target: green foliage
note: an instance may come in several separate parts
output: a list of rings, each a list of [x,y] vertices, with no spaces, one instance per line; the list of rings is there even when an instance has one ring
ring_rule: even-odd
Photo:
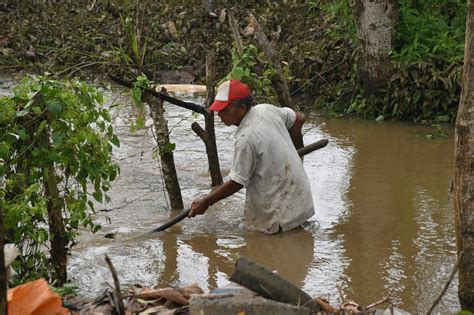
[[[354,17],[351,12],[349,4],[349,0],[339,0],[337,1],[329,1],[322,6],[322,10],[331,25],[326,28],[325,32],[328,36],[334,40],[339,40],[342,38],[347,38],[356,39],[356,29]]]
[[[271,78],[275,75],[276,71],[269,61],[264,64],[257,62],[257,60],[267,60],[263,53],[258,51],[257,47],[250,45],[244,47],[241,55],[239,56],[235,44],[232,49],[232,68],[225,78],[225,80],[230,80],[232,79],[241,81],[252,87],[256,94],[253,96],[257,99],[260,98],[265,99],[266,102],[275,103],[276,101],[275,92],[272,85]],[[284,74],[289,80],[289,69],[287,65],[284,66]]]
[[[76,294],[79,289],[79,285],[76,283],[66,283],[60,287],[57,288],[55,287],[50,288],[56,293],[63,298],[72,296],[76,295]]]
[[[134,132],[145,127],[145,123],[146,115],[145,108],[142,101],[142,88],[150,88],[152,84],[152,81],[148,80],[144,74],[140,74],[135,81],[134,86],[131,90],[131,94],[134,106],[138,110],[135,122],[131,122],[130,128],[131,132]]]
[[[145,41],[141,42],[140,33],[138,23],[128,16],[120,15],[121,25],[126,35],[127,40],[131,53],[128,53],[128,50],[123,48],[122,46],[119,46],[123,60],[127,65],[132,65],[136,67],[140,72],[143,67],[147,48],[147,42]],[[125,5],[126,13],[131,14],[129,9],[129,5]]]
[[[5,214],[4,222],[7,233],[6,241],[15,243],[21,253],[14,265],[22,281],[38,277],[48,277],[51,264],[43,248],[48,248],[48,240],[56,236],[48,234],[48,195],[45,189],[47,181],[53,177],[58,180],[57,186],[66,234],[61,236],[67,240],[69,249],[74,245],[79,227],[88,227],[95,233],[100,227],[93,222],[91,215],[95,212],[94,201],[101,202],[110,200],[106,193],[110,188],[110,183],[118,176],[119,168],[111,162],[112,148],[120,143],[112,128],[110,114],[103,106],[103,94],[80,80],[62,81],[54,80],[47,76],[23,78],[21,85],[15,88],[12,96],[0,96],[0,178],[0,202]]]
[[[440,62],[392,62],[395,72],[389,81],[387,89],[379,96],[363,96],[362,92],[353,99],[345,112],[365,117],[372,118],[382,115],[386,118],[405,120],[410,120],[427,123],[432,122],[454,122],[459,101],[461,73],[462,66],[460,64]]]
[[[441,61],[430,62],[415,62],[409,63],[403,62],[393,63],[396,70],[390,81],[388,88],[380,114],[382,114],[399,119],[410,119],[421,122],[426,121],[436,121],[441,122],[454,121],[459,100],[462,64],[456,63],[450,63]]]
[[[397,30],[394,50],[391,54],[394,60],[411,62],[416,61],[425,61],[432,58],[442,59],[449,62],[459,62],[463,60],[464,52],[465,28],[466,9],[467,7],[465,0],[458,1],[448,0],[421,0],[417,1],[409,0],[402,0],[400,3],[400,22]]]
[[[465,1],[458,2],[446,0],[424,0],[418,1],[404,0],[400,2],[400,21],[395,40],[394,49],[390,54],[394,73],[387,85],[386,89],[375,96],[365,94],[358,78],[360,47],[351,50],[350,44],[346,46],[339,44],[344,41],[351,42],[354,24],[347,21],[335,22],[332,17],[342,16],[347,9],[347,0],[324,3],[322,10],[331,24],[327,29],[330,36],[321,40],[325,47],[321,51],[321,58],[334,67],[333,71],[326,73],[324,77],[326,84],[320,90],[320,95],[316,101],[316,106],[333,115],[342,113],[356,115],[373,119],[381,114],[387,119],[398,119],[429,123],[436,122],[454,122],[459,101],[464,42],[466,6]],[[345,35],[337,31],[342,25],[350,31]],[[331,72],[338,73],[335,78]],[[325,50],[331,53],[325,54]]]
[[[411,119],[417,121],[454,121],[459,100],[462,65],[464,53],[466,1],[438,0],[424,0],[420,1],[404,0],[400,2],[400,21],[396,36],[395,47],[391,54],[395,73],[390,80],[380,113],[398,119]]]

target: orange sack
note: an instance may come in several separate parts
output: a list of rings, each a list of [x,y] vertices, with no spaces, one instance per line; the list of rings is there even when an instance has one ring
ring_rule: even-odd
[[[42,279],[38,279],[24,284],[8,290],[8,315],[66,315],[69,313],[67,309],[62,307],[62,301],[59,295],[54,292],[49,288],[46,280]]]

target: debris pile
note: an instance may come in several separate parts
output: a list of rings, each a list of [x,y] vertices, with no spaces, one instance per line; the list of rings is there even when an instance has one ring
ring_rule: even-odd
[[[339,306],[333,306],[324,298],[313,298],[277,274],[242,257],[236,263],[236,269],[229,279],[233,282],[226,286],[206,293],[197,285],[193,284],[185,287],[145,288],[138,286],[134,286],[125,292],[120,292],[114,267],[109,263],[114,279],[115,288],[105,290],[97,299],[89,300],[76,297],[65,299],[64,304],[72,314],[87,314],[106,315],[119,314],[123,315],[142,314],[197,314],[204,314],[208,315],[219,314],[257,314],[261,315],[312,314],[385,314],[383,310],[374,307],[389,302],[391,307],[384,311],[393,314],[406,315],[407,313],[397,309],[390,303],[389,296],[380,301],[364,307],[352,301],[344,300]]]

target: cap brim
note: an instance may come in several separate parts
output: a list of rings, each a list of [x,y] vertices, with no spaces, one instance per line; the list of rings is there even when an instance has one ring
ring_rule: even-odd
[[[222,110],[229,105],[232,101],[219,101],[217,100],[213,102],[209,109],[211,111],[217,111],[217,112]]]

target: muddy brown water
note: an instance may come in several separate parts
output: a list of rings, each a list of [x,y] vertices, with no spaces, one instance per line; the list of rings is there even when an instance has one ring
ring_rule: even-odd
[[[439,293],[448,277],[455,259],[454,221],[449,189],[453,174],[453,129],[443,125],[448,138],[422,141],[417,134],[433,132],[433,128],[405,123],[384,122],[380,123],[351,118],[323,120],[312,116],[304,128],[306,145],[323,137],[329,140],[328,146],[305,157],[304,165],[311,182],[316,211],[309,227],[271,236],[243,230],[240,226],[244,196],[244,191],[216,204],[203,216],[184,220],[167,231],[150,236],[142,235],[177,215],[175,211],[169,212],[158,162],[151,157],[155,141],[151,130],[129,133],[129,125],[132,114],[128,109],[129,100],[114,93],[108,96],[113,104],[123,104],[114,108],[116,130],[121,140],[121,147],[114,151],[115,161],[121,165],[121,174],[110,192],[111,202],[100,207],[95,219],[104,226],[98,234],[92,234],[84,231],[69,260],[68,270],[71,280],[79,284],[81,295],[94,296],[103,291],[112,279],[103,257],[107,253],[113,261],[123,287],[134,284],[153,286],[197,284],[206,291],[227,284],[236,258],[245,256],[279,273],[311,295],[323,295],[336,305],[340,300],[339,291],[364,306],[379,300],[393,290],[392,300],[397,307],[415,313],[426,311]],[[190,129],[191,123],[202,118],[171,105],[166,105],[172,141],[176,143],[175,158],[185,205],[189,207],[191,200],[211,190],[204,144]],[[228,175],[232,155],[234,127],[228,127],[218,122],[216,128],[220,161],[223,175]],[[452,313],[459,309],[456,277],[438,308],[439,313]],[[197,95],[177,94],[184,100],[202,103],[203,99]],[[107,233],[114,233],[115,239],[104,238]]]

